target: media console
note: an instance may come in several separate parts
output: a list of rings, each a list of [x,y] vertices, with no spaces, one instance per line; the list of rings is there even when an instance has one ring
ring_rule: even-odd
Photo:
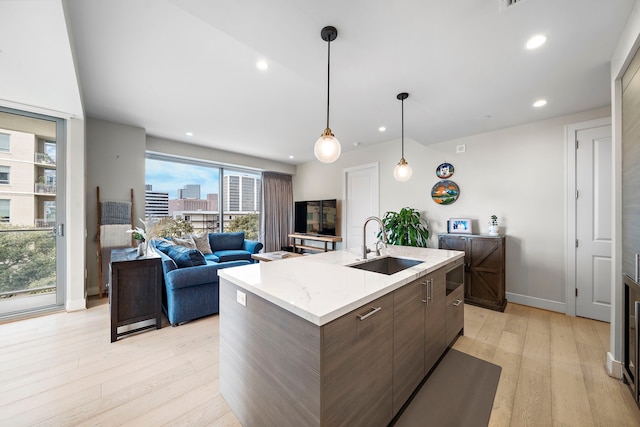
[[[288,237],[293,239],[293,252],[300,253],[302,250],[321,251],[325,252],[335,250],[335,243],[343,241],[341,236],[327,236],[313,235],[293,233],[288,235]],[[319,242],[323,243],[323,246],[314,246],[305,244],[305,240]]]

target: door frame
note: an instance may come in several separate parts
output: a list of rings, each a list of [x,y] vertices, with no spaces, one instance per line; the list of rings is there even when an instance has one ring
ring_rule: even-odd
[[[377,193],[377,200],[375,204],[377,212],[375,216],[379,216],[380,193],[379,170],[379,163],[377,162],[364,164],[343,169],[343,181],[342,188],[343,195],[342,218],[341,223],[343,238],[342,249],[349,249],[347,221],[347,216],[346,212],[349,202],[347,198],[347,179],[348,173],[372,168],[375,169]]]
[[[566,172],[566,215],[565,222],[566,238],[565,243],[566,251],[565,290],[565,314],[572,316],[576,316],[576,303],[575,290],[577,285],[576,264],[576,249],[575,244],[577,236],[576,225],[577,220],[576,199],[577,186],[576,177],[576,139],[578,131],[599,127],[612,125],[612,120],[610,116],[605,118],[590,120],[571,124],[566,126],[565,142]],[[612,174],[614,169],[611,164]]]

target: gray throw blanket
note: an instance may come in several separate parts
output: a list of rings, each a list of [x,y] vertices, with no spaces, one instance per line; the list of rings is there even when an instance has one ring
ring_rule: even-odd
[[[123,201],[103,201],[100,203],[101,209],[101,225],[124,224],[131,224],[132,219],[131,216],[131,203]]]

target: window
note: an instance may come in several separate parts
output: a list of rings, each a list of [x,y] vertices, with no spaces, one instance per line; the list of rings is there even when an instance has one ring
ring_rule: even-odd
[[[162,218],[166,217],[181,218],[190,223],[195,232],[245,231],[246,238],[257,240],[258,236],[261,195],[261,173],[238,169],[225,169],[220,165],[203,161],[176,158],[147,153],[145,176],[146,181],[145,202],[145,213],[147,217]]]
[[[0,152],[9,152],[10,150],[10,134],[2,133],[0,133]]]
[[[2,199],[0,199],[0,223],[9,223],[10,221],[10,200]]]
[[[0,166],[0,184],[9,184],[10,182],[10,167],[8,166]]]

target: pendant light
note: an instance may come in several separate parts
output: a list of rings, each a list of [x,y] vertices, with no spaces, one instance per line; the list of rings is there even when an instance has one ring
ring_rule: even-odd
[[[404,110],[403,106],[404,100],[410,95],[407,93],[401,93],[397,95],[397,99],[401,100],[402,106],[402,137],[401,141],[402,145],[402,152],[401,159],[395,167],[393,173],[396,180],[401,182],[408,181],[411,177],[412,173],[412,169],[406,161],[404,157]]]
[[[333,134],[329,126],[329,96],[330,92],[329,88],[330,78],[330,42],[337,38],[337,31],[335,27],[328,26],[321,29],[321,36],[323,40],[327,42],[328,46],[327,89],[327,123],[324,132],[316,142],[314,148],[314,153],[317,159],[324,163],[331,163],[337,160],[341,153],[341,147],[340,143]]]

